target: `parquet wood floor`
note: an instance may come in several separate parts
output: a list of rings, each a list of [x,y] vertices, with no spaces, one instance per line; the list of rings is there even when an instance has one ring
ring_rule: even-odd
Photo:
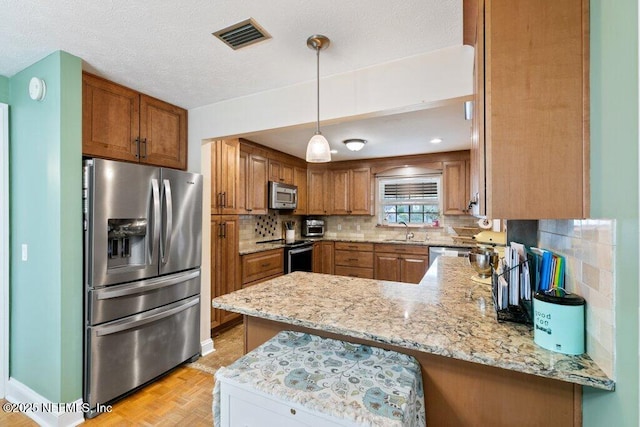
[[[102,414],[90,420],[86,420],[83,426],[115,426],[119,427],[138,426],[212,426],[212,392],[214,383],[213,374],[219,367],[228,365],[243,354],[243,342],[244,330],[242,325],[237,326],[214,337],[216,351],[189,365],[182,366],[166,376],[122,400],[113,404],[112,412]],[[38,426],[35,422],[21,413],[7,413],[0,411],[0,426],[23,427]],[[1,398],[0,403],[6,403]]]

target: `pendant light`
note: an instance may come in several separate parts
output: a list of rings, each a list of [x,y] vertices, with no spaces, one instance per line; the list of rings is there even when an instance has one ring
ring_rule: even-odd
[[[317,125],[316,132],[309,142],[307,147],[306,156],[306,162],[317,163],[330,162],[331,158],[330,147],[328,142],[324,136],[320,133],[320,114],[319,110],[320,106],[319,71],[319,62],[320,50],[327,48],[330,44],[330,40],[325,35],[312,35],[307,40],[307,47],[316,51],[317,61]]]

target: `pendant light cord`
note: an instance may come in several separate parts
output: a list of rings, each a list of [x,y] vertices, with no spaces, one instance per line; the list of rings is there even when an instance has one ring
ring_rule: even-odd
[[[319,81],[319,65],[320,47],[316,45],[317,63],[317,125],[316,134],[320,134],[319,122],[320,118],[320,102]]]

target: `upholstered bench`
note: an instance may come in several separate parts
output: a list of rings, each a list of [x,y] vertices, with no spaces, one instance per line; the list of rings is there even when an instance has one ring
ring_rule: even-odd
[[[213,406],[215,427],[260,426],[373,426],[425,426],[424,398],[420,365],[413,357],[393,351],[295,332],[283,331],[229,366],[220,369],[215,373],[214,401]]]

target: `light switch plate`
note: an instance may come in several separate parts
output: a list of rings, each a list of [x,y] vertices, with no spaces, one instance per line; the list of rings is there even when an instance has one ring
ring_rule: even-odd
[[[26,244],[22,244],[21,247],[21,253],[22,251],[21,257],[22,261],[27,261],[28,259],[28,245]]]

